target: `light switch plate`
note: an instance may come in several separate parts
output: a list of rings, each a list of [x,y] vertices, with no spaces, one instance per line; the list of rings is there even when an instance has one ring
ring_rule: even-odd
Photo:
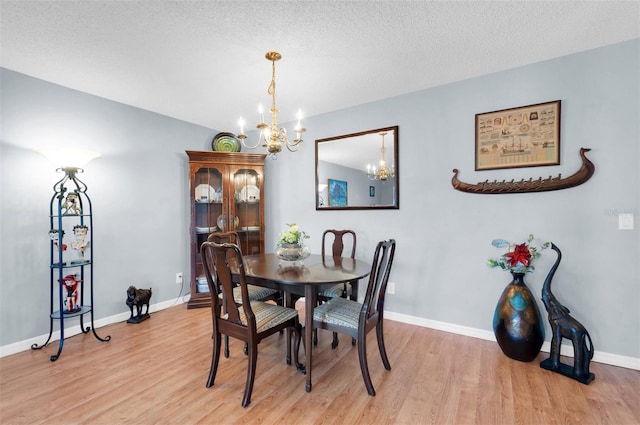
[[[387,293],[390,294],[395,294],[395,282],[393,282],[389,281],[387,284]]]
[[[619,216],[619,230],[633,230],[634,228],[634,217],[632,213],[620,213]]]

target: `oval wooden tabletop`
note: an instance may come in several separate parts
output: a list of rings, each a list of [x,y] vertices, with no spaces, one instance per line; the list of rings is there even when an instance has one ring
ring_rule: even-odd
[[[303,261],[303,265],[293,266],[286,262],[280,265],[280,261],[275,254],[259,254],[244,256],[246,276],[265,279],[285,284],[298,284],[313,283],[318,285],[331,284],[360,279],[367,276],[370,272],[371,264],[360,260],[341,257],[325,257],[313,254]]]

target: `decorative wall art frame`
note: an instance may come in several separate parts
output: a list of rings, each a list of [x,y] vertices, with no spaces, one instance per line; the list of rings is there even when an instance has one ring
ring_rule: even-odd
[[[561,100],[490,112],[475,114],[475,171],[496,169],[560,165],[560,122]]]
[[[375,187],[373,186],[369,186],[369,196],[371,197],[375,197]]]
[[[337,180],[333,179],[328,179],[329,202],[329,206],[338,207],[343,207],[348,205],[348,185],[346,181]]]

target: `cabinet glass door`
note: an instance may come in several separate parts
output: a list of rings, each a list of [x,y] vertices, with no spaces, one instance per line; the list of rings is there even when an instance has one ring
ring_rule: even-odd
[[[200,168],[195,172],[194,179],[194,188],[193,201],[194,215],[195,219],[193,225],[192,234],[194,235],[196,251],[195,256],[195,270],[197,282],[197,292],[209,292],[209,290],[199,250],[200,245],[207,240],[208,235],[213,232],[218,230],[218,224],[223,214],[223,201],[224,197],[223,188],[223,176],[221,171],[216,168]]]
[[[262,177],[257,170],[241,168],[233,171],[232,177],[233,197],[232,207],[233,209],[232,213],[237,219],[237,226],[236,230],[240,236],[241,244],[241,249],[244,255],[260,254],[262,250],[263,214],[261,210],[262,182]]]

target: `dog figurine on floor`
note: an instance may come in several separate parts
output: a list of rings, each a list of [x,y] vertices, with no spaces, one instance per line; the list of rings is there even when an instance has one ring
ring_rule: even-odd
[[[134,286],[130,286],[127,290],[127,297],[126,304],[130,307],[131,315],[127,322],[128,323],[138,323],[150,317],[149,312],[149,304],[152,293],[152,289],[138,289]],[[143,306],[146,306],[146,312],[142,315]],[[134,313],[133,311],[135,305],[137,316],[134,317]]]

